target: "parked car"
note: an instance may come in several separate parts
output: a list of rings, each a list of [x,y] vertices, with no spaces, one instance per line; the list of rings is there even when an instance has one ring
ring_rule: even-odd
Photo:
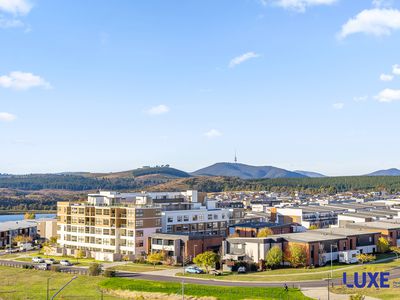
[[[60,265],[65,266],[72,266],[73,264],[68,260],[61,260],[60,263]]]
[[[209,273],[215,276],[221,276],[222,274],[223,273],[217,270],[213,270]]]
[[[32,258],[32,262],[37,263],[44,263],[44,259],[38,256],[39,257],[34,257]]]
[[[246,267],[242,266],[241,266],[237,269],[237,273],[239,274],[243,274],[246,273]]]
[[[51,264],[56,264],[59,262],[55,260],[56,259],[50,258],[48,259],[43,260],[46,262],[44,263]]]
[[[38,270],[49,270],[49,265],[45,263],[40,263],[38,264],[34,267]]]
[[[185,272],[192,274],[199,274],[204,273],[204,271],[196,266],[190,266],[186,268],[185,267]]]

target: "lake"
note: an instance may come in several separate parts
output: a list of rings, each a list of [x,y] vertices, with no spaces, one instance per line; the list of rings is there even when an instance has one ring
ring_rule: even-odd
[[[24,214],[12,214],[10,215],[0,215],[0,222],[13,221],[25,220],[24,219]],[[56,214],[36,214],[36,219],[47,218],[55,218],[56,216]]]

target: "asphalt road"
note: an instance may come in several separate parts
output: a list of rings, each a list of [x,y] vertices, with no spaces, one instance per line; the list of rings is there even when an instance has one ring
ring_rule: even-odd
[[[298,281],[283,281],[270,282],[232,281],[228,281],[207,279],[207,280],[185,277],[166,276],[146,274],[146,273],[117,272],[117,277],[131,279],[138,279],[169,282],[183,282],[187,283],[204,285],[225,286],[250,287],[282,287],[285,283],[290,287],[326,287],[328,283],[326,280]],[[88,267],[78,267],[72,266],[68,267],[64,266],[60,266],[60,269],[66,272],[80,272],[85,271]],[[400,267],[391,269],[389,278],[392,280],[400,279]],[[33,263],[16,261],[0,260],[0,265],[8,264],[27,265],[36,265]],[[341,285],[342,283],[341,277],[330,281],[335,285]]]

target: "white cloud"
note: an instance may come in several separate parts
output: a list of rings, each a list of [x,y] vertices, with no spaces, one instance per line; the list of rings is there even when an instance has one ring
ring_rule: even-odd
[[[21,20],[17,19],[12,19],[2,18],[0,15],[0,28],[11,28],[24,27],[25,25]]]
[[[380,102],[384,102],[389,103],[395,101],[399,101],[400,99],[400,90],[388,89],[384,89],[376,96],[374,97]]]
[[[16,118],[16,116],[10,113],[4,112],[0,112],[0,121],[5,122],[11,122],[15,120]]]
[[[376,7],[390,7],[393,3],[393,1],[391,0],[373,0],[372,3],[373,6]]]
[[[368,98],[368,96],[366,95],[362,96],[358,96],[353,98],[354,101],[357,102],[363,102],[367,100]]]
[[[381,74],[380,76],[380,80],[383,81],[392,81],[394,76],[389,74]]]
[[[392,66],[392,73],[396,75],[400,75],[400,65],[396,64]]]
[[[352,34],[359,33],[374,35],[376,36],[389,35],[395,30],[400,29],[400,11],[395,9],[383,9],[376,8],[372,9],[366,10],[361,11],[358,15],[353,18],[349,20],[343,25],[341,30],[337,37],[344,38]]]
[[[332,106],[334,109],[339,110],[343,109],[345,105],[343,104],[345,103],[337,102],[339,103],[334,103]]]
[[[260,55],[254,52],[249,52],[245,53],[232,59],[229,64],[229,67],[232,68],[250,59],[259,57]]]
[[[207,131],[204,135],[209,138],[214,138],[222,136],[222,134],[219,130],[215,129],[210,129],[212,130]]]
[[[9,88],[17,90],[25,90],[36,87],[41,87],[47,89],[51,88],[51,85],[44,79],[39,76],[29,73],[17,71],[13,71],[6,75],[0,76],[0,87]]]
[[[273,6],[274,5],[281,7],[285,9],[292,10],[299,12],[305,12],[308,7],[324,5],[331,5],[337,2],[339,0],[273,0],[269,1],[265,0],[260,0],[261,4],[265,6],[270,2]]]
[[[32,8],[32,3],[28,0],[0,0],[0,11],[11,14],[16,15],[25,15],[29,13]]]
[[[170,111],[170,108],[167,106],[163,104],[162,104],[152,107],[145,112],[150,115],[159,115],[167,113]]]

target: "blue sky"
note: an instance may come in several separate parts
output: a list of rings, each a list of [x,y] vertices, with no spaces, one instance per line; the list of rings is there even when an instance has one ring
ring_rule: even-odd
[[[240,162],[257,165],[273,165],[288,169],[300,169],[316,171],[331,175],[363,174],[378,169],[400,166],[399,118],[400,106],[400,17],[400,1],[296,0],[264,0],[140,1],[120,0],[116,1],[0,0],[0,173],[58,172],[63,171],[114,171],[130,169],[144,165],[167,164],[189,171],[220,161],[232,161],[236,148]]]

